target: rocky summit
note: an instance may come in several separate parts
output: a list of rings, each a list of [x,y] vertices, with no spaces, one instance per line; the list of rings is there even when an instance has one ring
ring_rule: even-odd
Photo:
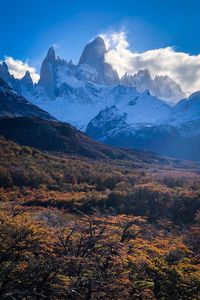
[[[126,74],[120,78],[115,70],[106,60],[107,49],[104,39],[100,35],[85,46],[80,57],[78,65],[57,56],[54,48],[50,47],[42,63],[39,82],[34,84],[28,70],[21,79],[17,79],[10,73],[6,62],[0,63],[0,78],[4,79],[12,90],[12,93],[17,92],[27,99],[30,104],[28,106],[24,104],[24,114],[17,103],[13,113],[8,109],[2,109],[2,115],[24,115],[38,114],[45,119],[50,117],[70,124],[83,131],[96,140],[116,146],[152,150],[161,154],[191,159],[199,160],[200,156],[194,150],[198,145],[200,135],[199,100],[199,92],[192,95],[187,99],[180,86],[168,76],[152,76],[148,69],[142,69],[134,74]],[[183,143],[187,143],[187,147],[182,147]],[[175,106],[174,101],[178,102]]]

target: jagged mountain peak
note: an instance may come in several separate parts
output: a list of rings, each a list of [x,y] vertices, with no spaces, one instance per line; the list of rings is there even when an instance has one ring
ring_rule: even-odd
[[[1,78],[6,81],[6,83],[16,91],[20,93],[21,91],[21,89],[20,80],[15,78],[14,76],[10,74],[8,66],[6,62],[4,60],[1,65],[0,63],[0,78]]]
[[[103,44],[105,47],[105,42],[103,38],[100,36],[98,36],[91,42],[99,44]]]
[[[154,94],[155,94],[162,99],[170,101],[177,101],[184,98],[186,96],[184,92],[182,90],[179,84],[174,81],[173,79],[166,75],[157,75],[154,79]]]
[[[139,77],[140,76],[151,78],[150,72],[146,67],[145,69],[141,69],[134,75],[137,76]]]
[[[48,50],[46,57],[47,60],[51,61],[55,61],[56,59],[55,50],[53,46],[51,46]]]
[[[25,93],[27,91],[31,92],[33,88],[33,81],[29,71],[26,71],[25,75],[22,77],[20,81],[22,85],[22,91],[23,89]]]
[[[79,65],[82,64],[87,64],[93,67],[94,67],[95,61],[93,60],[99,60],[99,59],[104,61],[104,56],[106,52],[106,46],[104,41],[102,37],[98,36],[92,41],[86,45],[83,51],[79,61]]]
[[[8,66],[4,60],[0,65],[0,77],[7,81],[8,81],[9,77],[11,77],[10,73],[9,72]]]
[[[88,45],[91,45],[89,46],[95,48],[96,46],[96,49],[100,50],[100,51],[105,53],[107,51],[106,49],[106,45],[104,40],[101,36],[97,36],[96,38],[91,41]]]
[[[54,96],[55,87],[56,83],[56,69],[55,71],[56,58],[55,51],[53,47],[50,47],[44,60],[41,67],[40,74],[40,79],[38,83],[38,85],[42,87],[46,91],[49,96]]]
[[[134,73],[135,74],[131,74],[125,73],[125,75],[121,78],[137,78],[144,77],[152,79],[150,72],[147,68],[143,68],[145,69],[139,69],[138,72]]]
[[[154,83],[152,78],[148,69],[140,69],[138,72],[132,75],[125,74],[121,79],[121,83],[126,86],[129,87],[134,87],[140,92],[144,92],[145,90],[149,90],[152,95],[154,95]]]
[[[91,67],[99,73],[102,78],[102,83],[107,85],[111,85],[118,84],[119,82],[119,78],[117,73],[112,67],[110,64],[106,63],[105,59],[105,55],[107,51],[105,43],[103,38],[99,36],[96,38],[91,42],[86,45],[82,53],[78,64],[79,66],[85,64],[89,65]]]
[[[29,71],[27,70],[21,80],[26,79],[31,79],[32,80],[31,76]]]
[[[3,61],[1,65],[2,69],[7,70],[5,71],[9,71],[7,63],[4,61]]]
[[[140,92],[142,92],[147,89],[149,90],[151,94],[156,96],[161,99],[174,102],[184,98],[186,96],[185,95],[181,88],[179,84],[176,83],[173,79],[166,75],[157,75],[153,80],[150,73],[148,69],[140,69],[138,72],[132,75],[125,74],[121,79],[122,84],[126,86],[134,87]]]
[[[87,126],[86,133],[91,137],[95,139],[97,139],[101,141],[104,141],[105,136],[110,135],[114,134],[113,133],[126,128],[128,127],[128,124],[126,123],[127,115],[126,113],[120,113],[119,109],[115,106],[114,105],[110,107],[107,107],[99,112],[97,116],[91,120]]]

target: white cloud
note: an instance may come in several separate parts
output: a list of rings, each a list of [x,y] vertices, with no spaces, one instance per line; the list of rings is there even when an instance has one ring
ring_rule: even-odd
[[[36,73],[36,69],[33,67],[29,66],[27,62],[24,62],[20,60],[15,60],[13,57],[7,56],[5,57],[5,61],[8,66],[8,68],[11,74],[14,75],[15,78],[21,78],[25,75],[26,71],[29,71],[31,76],[33,80],[33,82],[37,82],[39,79],[39,74]]]
[[[173,47],[169,47],[151,50],[140,53],[135,52],[130,50],[125,31],[117,32],[107,33],[101,34],[105,41],[108,51],[106,57],[106,61],[111,64],[118,72],[120,76],[123,76],[125,73],[132,74],[136,72],[142,68],[148,68],[153,78],[157,75],[168,75],[178,83],[180,84],[184,92],[188,94],[192,93],[195,91],[200,90],[200,55],[191,55],[187,53],[180,52],[176,52]]]

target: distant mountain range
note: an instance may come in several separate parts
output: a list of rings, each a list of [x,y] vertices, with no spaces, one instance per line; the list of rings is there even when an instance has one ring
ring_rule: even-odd
[[[186,122],[184,122],[173,126],[173,119],[168,119],[168,123],[149,125],[149,126],[141,124],[139,125],[134,125],[128,124],[126,115],[120,113],[118,109],[114,106],[102,110],[88,125],[86,132],[91,137],[104,143],[120,147],[143,149],[154,151],[160,154],[184,159],[200,161],[200,119]],[[185,112],[185,115],[190,115],[189,109]],[[177,107],[172,110],[177,112]],[[181,115],[181,110],[176,113]],[[186,107],[188,102],[185,100]],[[200,96],[199,98],[199,104],[200,102]]]
[[[34,84],[28,71],[21,80],[11,75],[5,62],[0,65],[0,78],[4,79],[9,86],[0,88],[6,91],[0,93],[1,101],[1,114],[14,117],[19,116],[29,117],[34,115],[40,118],[48,120],[58,120],[70,123],[93,138],[102,142],[117,146],[152,150],[162,154],[189,159],[200,160],[198,149],[200,142],[200,92],[196,92],[187,99],[180,86],[167,76],[157,76],[153,79],[147,69],[139,70],[137,74],[130,75],[126,74],[120,79],[116,71],[105,60],[106,49],[105,42],[100,36],[85,46],[77,66],[72,62],[56,57],[55,50],[51,46],[42,64],[39,83]],[[10,105],[9,94],[20,93],[22,97],[16,94],[15,101]],[[170,102],[180,100],[176,105]],[[14,110],[10,108],[16,103]],[[0,85],[4,85],[1,81]]]
[[[153,153],[141,151],[134,151],[126,149],[120,149],[102,144],[93,140],[84,133],[67,123],[60,122],[46,112],[29,102],[23,97],[17,93],[2,79],[0,79],[0,135],[21,145],[34,147],[44,151],[56,152],[69,155],[80,156],[87,158],[96,159],[117,160],[125,159],[133,160],[134,164],[139,167],[140,164],[145,162],[149,164],[169,165],[174,163]]]
[[[169,77],[167,76],[156,76],[153,80],[152,78],[148,70],[149,69],[141,69],[143,70],[139,70],[137,74],[131,75],[125,74],[121,79],[121,83],[126,86],[133,87],[135,87],[139,92],[143,92],[147,90],[153,95],[159,98],[170,102],[171,101],[177,101],[185,97],[186,96],[179,85]]]

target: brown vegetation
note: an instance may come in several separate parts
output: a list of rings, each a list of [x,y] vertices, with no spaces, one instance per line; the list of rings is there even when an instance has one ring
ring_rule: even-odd
[[[200,218],[200,180],[198,174],[183,169],[163,168],[162,172],[152,164],[152,170],[133,167],[134,162],[121,160],[109,161],[98,161],[72,156],[57,155],[41,152],[39,150],[9,142],[2,138],[0,144],[0,299],[49,299],[94,300],[99,299],[126,300],[196,300],[200,299],[200,270],[199,266],[200,248],[199,230]]]

